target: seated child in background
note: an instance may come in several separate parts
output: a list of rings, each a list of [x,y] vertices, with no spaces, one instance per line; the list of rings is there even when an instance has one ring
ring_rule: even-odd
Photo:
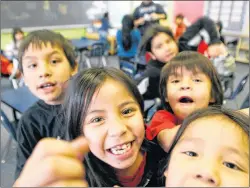
[[[16,177],[18,177],[23,167],[39,140],[45,137],[57,137],[65,134],[66,129],[64,123],[60,122],[61,118],[60,112],[64,94],[65,84],[77,71],[77,66],[75,54],[72,46],[69,41],[60,34],[47,30],[40,30],[29,33],[22,42],[19,49],[19,63],[21,72],[22,72],[25,83],[33,94],[40,99],[40,100],[27,110],[22,116],[19,122],[17,132],[17,162]]]
[[[119,69],[107,68],[93,68],[84,70],[76,75],[70,82],[64,105],[65,109],[65,123],[67,126],[69,140],[85,136],[77,142],[67,143],[61,140],[49,139],[41,140],[28,161],[22,173],[14,186],[27,187],[47,187],[51,186],[58,187],[62,187],[66,185],[74,187],[78,186],[103,187],[124,186],[128,187],[145,186],[155,187],[164,185],[164,183],[158,184],[158,165],[159,161],[165,157],[165,152],[158,146],[148,142],[145,138],[145,127],[143,119],[143,115],[144,105],[142,97],[133,81],[124,73]]]
[[[198,110],[187,117],[183,122],[170,149],[170,154],[167,159],[165,167],[163,167],[163,171],[165,171],[165,186],[168,187],[249,187],[249,117],[242,113],[228,109],[212,107]]]
[[[174,37],[177,42],[179,38],[179,37],[183,35],[183,34],[186,30],[187,26],[184,21],[184,16],[182,14],[178,14],[175,19],[175,23],[173,29]]]
[[[174,39],[171,29],[169,28],[158,25],[154,25],[147,29],[145,34],[142,38],[140,46],[140,51],[146,51],[150,53],[151,59],[147,65],[145,72],[142,73],[140,77],[136,79],[137,84],[141,84],[139,83],[146,78],[149,80],[147,90],[146,88],[146,93],[143,94],[144,99],[153,99],[159,97],[159,91],[158,93],[160,73],[163,66],[170,60],[177,55],[179,51],[189,50],[196,51],[203,38],[208,45],[207,51],[209,56],[216,57],[222,55],[223,50],[218,50],[219,53],[211,54],[217,49],[222,47],[217,43],[220,42],[219,35],[214,22],[210,19],[206,17],[202,17],[189,27],[187,29],[183,35],[182,35],[177,43]]]
[[[175,42],[173,34],[170,28],[161,26],[159,25],[151,25],[146,31],[146,32],[142,38],[142,40],[140,46],[140,51],[146,51],[150,54],[151,58],[149,62],[148,62],[146,66],[146,70],[139,76],[141,77],[136,78],[136,83],[139,84],[146,78],[148,78],[148,85],[146,91],[143,95],[144,100],[158,98],[160,97],[159,91],[160,73],[162,68],[165,64],[167,62],[172,59],[172,58],[178,54],[178,47],[176,42]]]
[[[24,33],[21,28],[13,28],[12,35],[12,42],[6,46],[5,56],[6,55],[11,61],[13,58],[17,58],[18,54],[18,50],[21,43],[24,38]]]
[[[216,70],[210,60],[198,52],[186,51],[181,52],[164,66],[161,73],[160,88],[159,87],[162,102],[165,110],[158,110],[153,117],[150,125],[147,130],[146,134],[148,139],[152,141],[157,135],[157,139],[166,152],[170,143],[166,143],[164,138],[168,133],[169,129],[173,128],[177,125],[181,124],[184,119],[190,114],[196,110],[207,107],[210,105],[222,105],[223,101],[223,92],[217,71]]]
[[[134,28],[133,17],[130,15],[125,15],[122,20],[122,29],[117,31],[116,37],[117,45],[117,54],[119,58],[129,60],[135,57],[136,56],[139,44],[139,43],[141,39],[140,31],[138,29]]]

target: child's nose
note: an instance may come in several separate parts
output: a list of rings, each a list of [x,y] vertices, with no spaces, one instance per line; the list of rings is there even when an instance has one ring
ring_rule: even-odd
[[[191,84],[189,80],[183,80],[181,83],[181,90],[186,90],[191,89]]]
[[[212,168],[207,166],[206,167],[202,166],[204,167],[200,167],[200,169],[196,171],[195,175],[194,173],[194,178],[199,181],[201,181],[201,182],[206,184],[207,185],[215,187],[219,186],[220,182],[220,179],[218,175],[215,171],[216,170]]]
[[[114,137],[120,136],[126,133],[127,129],[126,125],[125,124],[121,118],[114,118],[113,120],[108,122],[109,125],[107,126],[109,126],[108,131],[109,136]]]
[[[39,76],[40,78],[52,76],[50,75],[52,74],[49,66],[47,65],[43,65],[41,66],[40,67],[39,72],[40,72]]]

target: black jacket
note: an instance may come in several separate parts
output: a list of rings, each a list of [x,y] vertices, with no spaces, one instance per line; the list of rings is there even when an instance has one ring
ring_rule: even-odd
[[[144,100],[148,100],[158,98],[160,97],[159,93],[159,89],[160,75],[162,69],[165,64],[166,63],[159,62],[161,61],[151,59],[148,63],[145,70],[140,77],[135,79],[136,80],[136,84],[139,85],[143,79],[148,78],[148,86],[145,93],[143,95]]]
[[[27,110],[22,116],[18,124],[17,133],[17,161],[16,172],[15,176],[18,178],[27,160],[28,159],[37,143],[43,138],[48,137],[63,137],[66,129],[64,124],[62,123],[63,119],[62,118],[61,105],[49,105],[40,100]]]
[[[165,20],[167,17],[167,15],[162,6],[162,5],[152,2],[151,2],[148,4],[141,3],[135,10],[133,14],[134,20],[136,20],[145,16],[146,15],[150,15],[152,13],[161,14],[165,14]],[[138,28],[140,30],[141,34],[142,35],[148,27],[149,26],[152,24],[159,23],[159,20],[151,20],[149,21],[145,21],[143,25],[139,25]]]
[[[197,51],[197,48],[201,41],[204,40],[207,45],[208,43],[208,45],[220,42],[220,35],[216,28],[216,25],[214,21],[207,17],[201,17],[201,18],[197,20],[197,21],[187,28],[183,35],[179,38],[179,44],[178,44],[180,52],[186,50]]]

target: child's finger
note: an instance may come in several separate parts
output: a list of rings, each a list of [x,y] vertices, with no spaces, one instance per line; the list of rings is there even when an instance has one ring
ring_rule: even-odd
[[[50,156],[46,158],[45,158],[33,168],[26,169],[21,175],[15,186],[20,187],[42,187],[52,183],[55,182],[62,180],[74,179],[78,179],[83,180],[85,176],[85,173],[84,166],[81,161],[75,158],[68,157],[62,156]]]
[[[80,180],[62,180],[64,181],[59,181],[52,184],[45,186],[48,187],[88,187],[88,183],[86,181]]]
[[[77,153],[78,151],[78,156],[77,156],[79,160],[83,160],[83,156],[89,152],[89,148],[88,143],[85,137],[83,136],[81,136],[77,138],[71,142],[71,144],[72,148],[76,149]]]
[[[53,155],[62,155],[72,157],[77,157],[77,151],[73,148],[69,142],[61,140],[57,140],[54,138],[44,138],[37,144],[31,156],[28,161],[34,161],[35,163],[44,158]]]

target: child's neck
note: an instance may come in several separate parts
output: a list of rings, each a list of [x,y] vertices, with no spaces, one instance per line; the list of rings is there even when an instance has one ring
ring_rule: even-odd
[[[143,160],[143,153],[140,151],[138,154],[137,158],[133,165],[125,169],[117,169],[116,172],[118,176],[130,176],[134,175],[140,166]]]
[[[177,118],[177,125],[178,125],[182,124],[183,120],[184,119],[181,119]]]

